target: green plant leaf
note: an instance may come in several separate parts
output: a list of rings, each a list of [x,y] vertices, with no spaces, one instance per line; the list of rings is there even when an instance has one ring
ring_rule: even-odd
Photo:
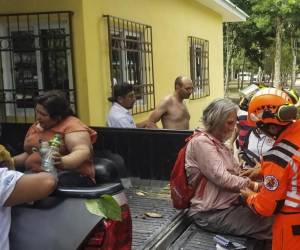
[[[105,208],[107,218],[109,218],[113,220],[117,220],[120,221],[122,220],[121,215],[121,208],[114,198],[110,195],[106,195],[106,193],[104,196],[103,194],[98,202]]]
[[[107,218],[103,212],[99,207],[98,203],[98,199],[86,199],[85,201],[85,205],[87,209],[89,212],[98,216],[100,216],[106,218]]]
[[[85,204],[87,209],[90,213],[110,219],[115,220],[121,221],[122,220],[121,215],[121,208],[119,205],[111,195],[106,195],[106,194],[99,197],[101,198],[95,199],[89,199],[85,201]]]

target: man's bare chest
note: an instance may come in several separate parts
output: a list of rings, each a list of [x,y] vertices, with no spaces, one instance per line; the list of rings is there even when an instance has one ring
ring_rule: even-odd
[[[168,109],[168,111],[166,115],[167,116],[171,118],[176,120],[179,119],[189,119],[190,117],[189,113],[185,104],[177,104],[179,105],[174,105]]]

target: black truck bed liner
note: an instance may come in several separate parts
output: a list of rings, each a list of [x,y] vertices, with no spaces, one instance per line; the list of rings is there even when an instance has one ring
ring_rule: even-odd
[[[128,200],[131,211],[133,226],[133,240],[132,249],[135,250],[147,249],[170,250],[216,250],[216,244],[213,238],[216,234],[198,228],[187,220],[184,211],[177,210],[173,208],[171,203],[168,186],[166,181],[146,181],[126,190]],[[243,244],[246,242],[246,238],[242,237],[237,237],[226,235],[222,235],[228,239]],[[152,218],[145,215],[148,212],[154,212],[162,215],[162,218]]]
[[[193,224],[192,223],[170,247],[169,250],[182,250],[180,249],[189,250],[196,250],[194,249],[203,250],[216,250],[216,243],[213,239],[213,238],[216,234],[198,228]],[[230,236],[231,235],[221,235],[223,236],[227,239],[244,245],[246,244],[246,238]]]
[[[136,186],[126,190],[126,192],[131,212],[132,219],[133,225],[133,243],[132,247],[134,250],[143,249],[155,249],[154,246],[158,240],[168,232],[164,232],[172,222],[177,220],[175,219],[180,216],[182,212],[173,208],[171,204],[170,199],[166,195],[161,193],[161,188],[155,188],[148,186]],[[145,213],[149,212],[153,212],[161,215],[163,218],[154,218],[146,216]],[[141,193],[145,195],[143,197]]]

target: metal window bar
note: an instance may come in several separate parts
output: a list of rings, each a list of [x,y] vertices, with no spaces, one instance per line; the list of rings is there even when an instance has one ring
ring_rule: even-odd
[[[209,72],[209,41],[195,37],[189,36],[190,58],[190,70],[191,78],[193,82],[194,86],[194,91],[193,91],[191,99],[198,99],[210,95]]]
[[[34,98],[45,91],[53,89],[59,89],[65,92],[75,113],[76,113],[75,78],[74,76],[72,33],[72,17],[73,13],[69,11],[60,11],[56,12],[21,13],[7,14],[0,14],[0,123],[10,122],[17,123],[30,123],[35,120],[34,103]]]
[[[135,105],[132,110],[132,114],[136,114],[146,112],[155,109],[154,81],[153,60],[152,33],[152,28],[151,26],[108,15],[103,15],[107,20],[110,63],[111,88],[112,92],[114,84],[120,84],[124,82],[127,82],[134,85],[135,92],[137,100]]]

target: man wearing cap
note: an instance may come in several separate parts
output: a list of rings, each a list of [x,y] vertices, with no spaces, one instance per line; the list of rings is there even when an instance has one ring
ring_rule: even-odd
[[[109,97],[108,100],[113,103],[108,115],[107,119],[107,123],[108,127],[123,128],[156,128],[155,124],[150,122],[147,120],[139,123],[135,123],[131,114],[129,110],[132,109],[136,100],[135,94],[133,89],[133,85],[128,83],[124,83],[122,84],[116,84],[113,89],[113,93],[112,97]]]

